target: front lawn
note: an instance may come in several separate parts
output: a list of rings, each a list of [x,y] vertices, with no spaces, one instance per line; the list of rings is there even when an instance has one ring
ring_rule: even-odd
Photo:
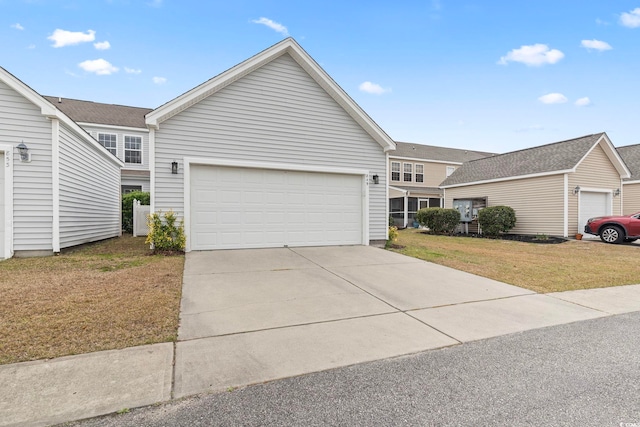
[[[570,241],[560,244],[537,244],[503,240],[428,235],[417,229],[400,230],[397,244],[405,247],[394,251],[410,256],[532,290],[540,293],[606,287],[640,283],[640,270],[637,265],[640,258],[640,246],[636,244],[630,245],[610,245],[595,241]]]
[[[175,340],[177,336],[184,256],[150,255],[144,237],[123,236],[73,249],[53,257],[12,259],[0,262],[0,364],[40,359]]]

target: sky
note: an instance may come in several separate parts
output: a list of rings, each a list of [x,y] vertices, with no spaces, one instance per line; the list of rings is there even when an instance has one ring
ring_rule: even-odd
[[[605,131],[616,147],[640,143],[639,117],[640,107],[640,1],[569,0],[438,0],[370,1],[189,0],[0,0],[0,65],[42,95],[151,108],[159,106],[285,38],[292,36],[392,139],[400,141],[501,153]]]

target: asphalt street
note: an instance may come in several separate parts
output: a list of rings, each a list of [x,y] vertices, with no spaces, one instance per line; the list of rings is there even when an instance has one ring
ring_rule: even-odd
[[[529,331],[416,354],[281,380],[216,394],[204,395],[65,425],[78,427],[137,426],[426,426],[430,425],[447,426],[640,426],[640,312],[636,312]]]

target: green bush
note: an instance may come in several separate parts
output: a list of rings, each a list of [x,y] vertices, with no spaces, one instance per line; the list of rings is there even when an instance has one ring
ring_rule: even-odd
[[[425,227],[429,228],[431,232],[438,234],[446,233],[447,234],[453,234],[460,221],[460,214],[456,209],[436,208],[424,208],[417,211],[415,218],[418,223]]]
[[[163,214],[161,212],[149,214],[147,223],[149,227],[149,232],[146,239],[146,243],[151,244],[155,252],[180,252],[184,251],[186,244],[186,237],[184,233],[184,225],[183,221],[176,226],[177,218],[174,212],[170,211]]]
[[[482,233],[488,236],[496,237],[501,233],[506,233],[514,227],[516,223],[516,215],[514,210],[508,206],[492,206],[480,210],[478,216],[478,220],[482,230]]]
[[[150,205],[150,192],[134,191],[122,195],[122,229],[126,232],[131,233],[133,230],[133,200],[135,199],[140,201],[142,205]]]

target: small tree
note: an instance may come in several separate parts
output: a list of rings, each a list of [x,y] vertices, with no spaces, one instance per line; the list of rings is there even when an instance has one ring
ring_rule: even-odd
[[[146,239],[146,243],[151,244],[155,252],[180,252],[184,251],[186,244],[186,237],[184,233],[184,223],[176,224],[177,220],[176,214],[171,211],[163,214],[160,212],[148,215],[148,220],[149,232]]]
[[[514,227],[516,223],[516,215],[514,209],[508,206],[492,206],[480,210],[478,216],[478,220],[484,234],[488,236],[495,237],[502,233],[506,233]]]
[[[150,192],[134,191],[122,195],[122,229],[126,232],[131,233],[133,230],[133,203],[134,199],[140,201],[142,205],[150,205]]]
[[[460,221],[460,214],[456,209],[434,208],[424,208],[417,211],[415,218],[421,225],[429,228],[433,233],[440,234],[444,233],[449,234],[453,234]]]

